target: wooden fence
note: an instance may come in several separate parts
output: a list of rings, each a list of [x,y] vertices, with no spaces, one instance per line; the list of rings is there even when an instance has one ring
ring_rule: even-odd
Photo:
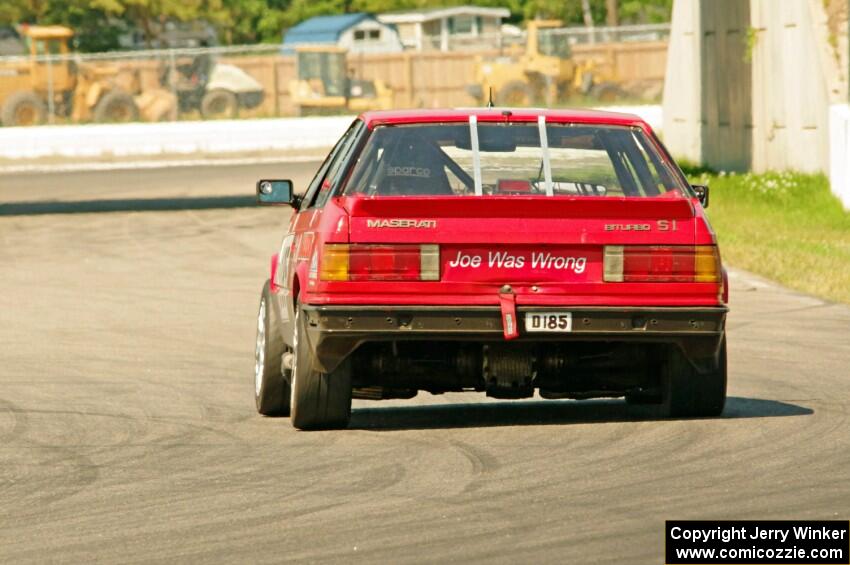
[[[392,89],[395,107],[431,108],[475,105],[479,102],[467,93],[467,86],[475,83],[475,71],[478,58],[501,56],[497,51],[463,52],[411,52],[380,54],[349,55],[348,66],[355,78],[369,80],[381,80]],[[583,44],[573,46],[572,53],[577,63],[591,59],[623,83],[646,81],[663,83],[667,53],[667,41]],[[240,117],[266,117],[294,115],[296,109],[289,94],[290,84],[296,77],[294,55],[254,54],[220,55],[219,62],[232,64],[241,68],[261,84],[265,94],[263,103],[255,109],[241,111]],[[172,62],[181,65],[193,61],[189,55],[180,55],[176,61],[165,54],[158,59],[119,58],[102,61],[94,58],[85,64],[137,73],[142,91],[163,87],[168,88],[168,84],[162,84],[165,71]],[[182,118],[197,119],[197,110]]]
[[[572,51],[574,57],[580,61],[591,59],[610,70],[613,76],[623,83],[645,81],[663,81],[665,76],[667,52],[667,41],[639,42],[596,44],[585,44],[573,46]]]
[[[494,52],[430,52],[422,53],[407,52],[403,53],[349,55],[348,66],[357,78],[383,81],[393,90],[395,107],[448,107],[473,105],[477,101],[466,92],[466,86],[473,83],[477,58],[499,55]],[[573,57],[579,62],[591,59],[608,70],[622,82],[663,82],[666,65],[667,41],[607,44],[587,44],[573,46]],[[238,65],[265,86],[266,99],[260,107],[250,112],[250,115],[292,115],[295,110],[289,95],[289,83],[297,77],[293,56],[273,55],[224,58],[220,61]]]

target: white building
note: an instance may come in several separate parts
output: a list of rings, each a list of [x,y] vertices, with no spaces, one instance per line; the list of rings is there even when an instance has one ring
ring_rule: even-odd
[[[498,8],[471,6],[456,6],[454,7],[384,13],[377,16],[380,22],[395,26],[405,48],[419,51],[436,50],[446,51],[470,48],[494,48],[499,46],[501,22],[511,14],[507,8]]]
[[[356,13],[328,16],[319,16],[308,19],[291,28],[285,33],[283,41],[283,53],[291,53],[297,45],[315,45],[328,44],[347,49],[350,53],[398,52],[403,49],[397,30],[390,24],[380,22],[372,15],[365,13]]]

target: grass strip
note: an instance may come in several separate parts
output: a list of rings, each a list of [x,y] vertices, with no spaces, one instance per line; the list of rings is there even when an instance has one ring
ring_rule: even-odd
[[[791,172],[774,172],[759,174],[716,173],[708,170],[689,167],[684,170],[694,184],[710,185],[710,206],[707,212],[717,235],[724,261],[731,265],[765,276],[791,288],[835,301],[850,303],[850,214],[830,191],[828,179],[824,176]]]

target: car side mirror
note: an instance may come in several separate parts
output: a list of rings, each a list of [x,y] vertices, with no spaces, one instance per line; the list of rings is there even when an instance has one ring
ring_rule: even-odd
[[[290,205],[297,208],[300,203],[300,197],[294,194],[293,184],[291,180],[268,180],[264,179],[257,182],[257,202],[261,205]]]
[[[709,187],[705,185],[692,185],[692,188],[701,204],[703,208],[708,208],[709,204]]]

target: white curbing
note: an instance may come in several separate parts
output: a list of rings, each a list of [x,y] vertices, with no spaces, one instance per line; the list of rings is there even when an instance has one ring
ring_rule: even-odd
[[[312,155],[298,155],[284,154],[276,156],[269,156],[261,155],[246,157],[215,157],[195,159],[132,159],[123,161],[55,163],[26,162],[22,164],[6,165],[0,165],[0,174],[25,174],[75,172],[90,172],[120,170],[135,170],[156,169],[180,167],[188,168],[201,167],[219,167],[268,164],[285,164],[315,162],[320,162],[325,156],[317,153]]]
[[[125,157],[145,157],[165,155],[218,154],[263,151],[311,149],[328,147],[341,136],[353,120],[352,116],[326,117],[148,123],[0,128],[0,159],[33,159],[53,157],[80,158]]]
[[[74,160],[79,170],[98,159],[118,159],[125,164],[136,159],[175,156],[213,155],[222,157],[242,153],[330,148],[353,121],[354,116],[317,117],[118,124],[52,126],[0,128],[0,159],[13,161],[0,170],[34,165],[26,160],[65,158]],[[608,107],[600,109],[636,114],[648,122],[654,129],[659,130],[662,123],[662,108],[658,105]],[[37,168],[41,170],[56,166],[48,163],[38,163]],[[163,166],[169,166],[169,161],[156,161]]]

